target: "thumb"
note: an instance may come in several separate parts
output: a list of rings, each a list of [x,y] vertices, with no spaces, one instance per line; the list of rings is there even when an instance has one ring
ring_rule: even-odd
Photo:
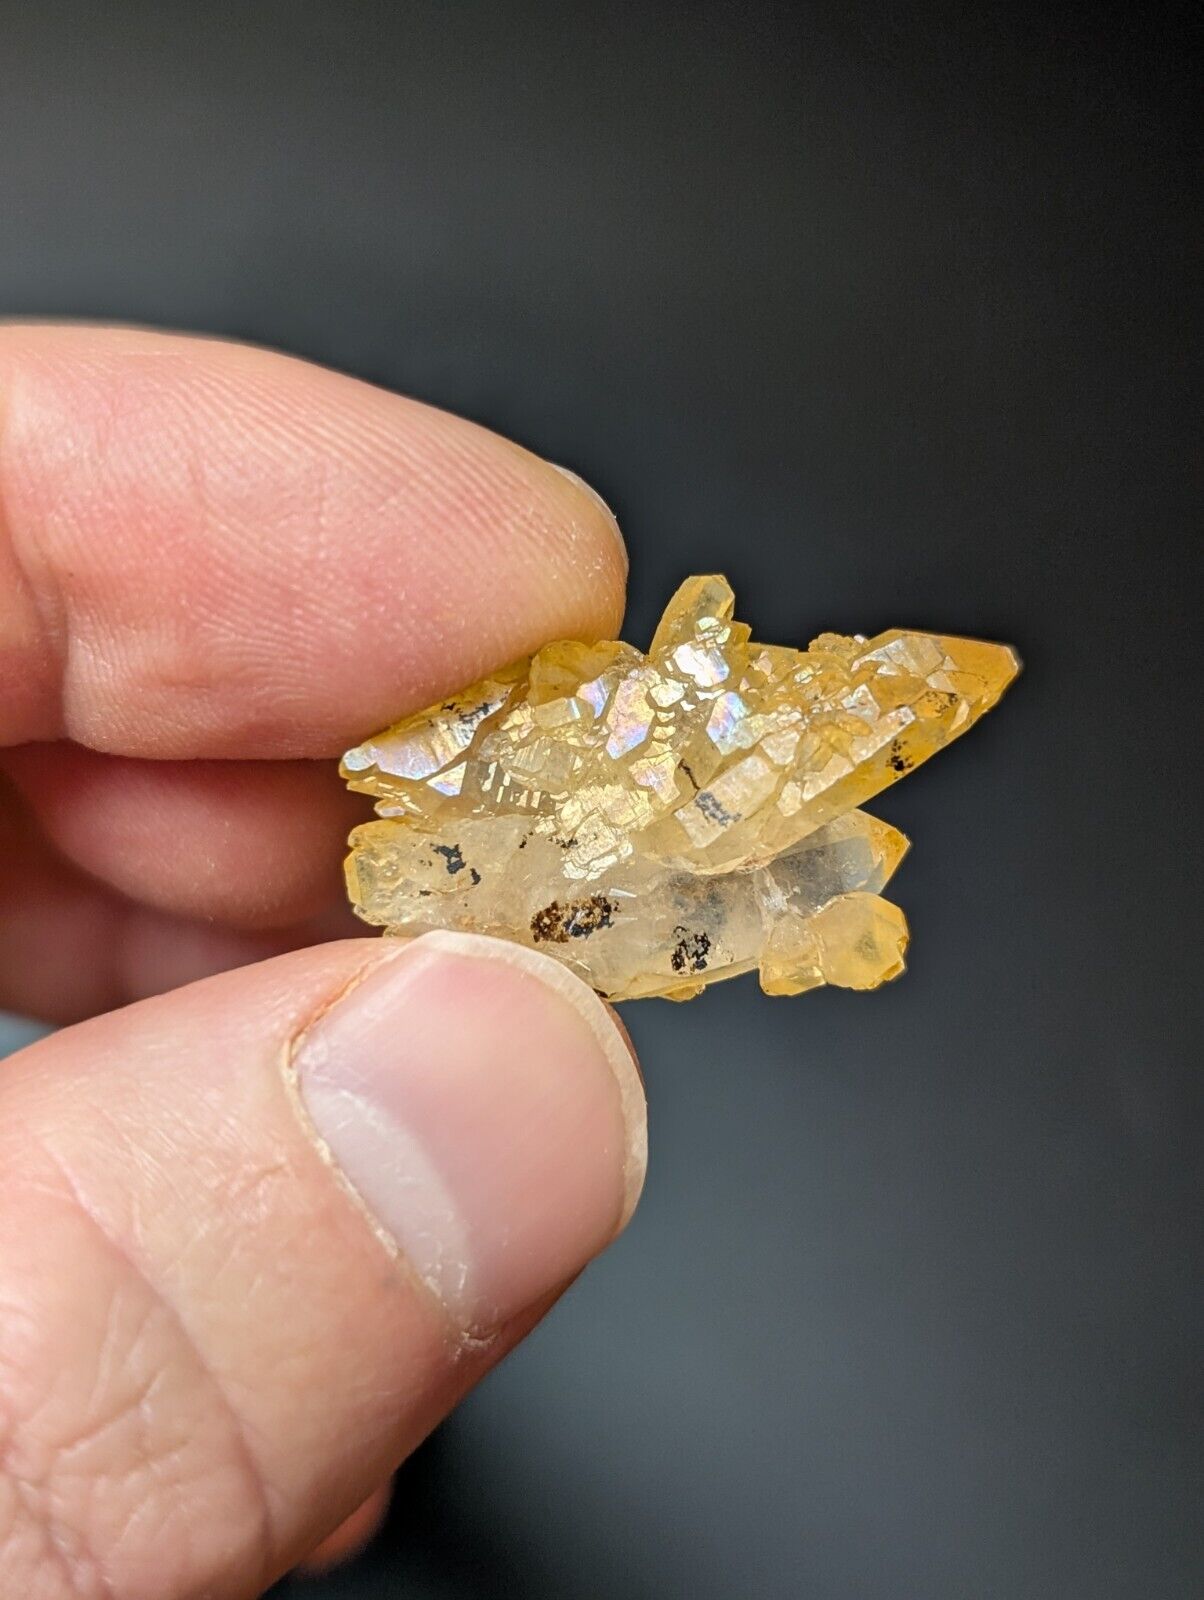
[[[0,1580],[3,1593],[141,1600],[256,1595],[362,1501],[627,1221],[642,1185],[646,1149],[644,1100],[634,1061],[606,1007],[566,969],[535,953],[475,936],[437,932],[410,944],[352,941],[310,949],[206,981],[62,1032],[12,1057],[0,1075]]]

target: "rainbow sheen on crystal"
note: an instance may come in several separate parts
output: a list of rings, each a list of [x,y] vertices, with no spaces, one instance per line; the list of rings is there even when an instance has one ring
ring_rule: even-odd
[[[556,956],[607,998],[690,998],[708,984],[758,967],[765,992],[789,995],[824,983],[867,990],[901,973],[908,936],[903,913],[879,894],[908,848],[901,833],[856,808],[965,731],[995,704],[1020,667],[1006,645],[892,629],[872,639],[824,633],[805,651],[755,644],[733,616],[734,596],[725,578],[687,579],[667,607],[647,655],[622,642],[557,642],[347,751],[340,770],[351,788],[374,796],[378,819],[354,829],[347,865],[348,891],[358,915],[398,936],[451,927],[512,939]]]

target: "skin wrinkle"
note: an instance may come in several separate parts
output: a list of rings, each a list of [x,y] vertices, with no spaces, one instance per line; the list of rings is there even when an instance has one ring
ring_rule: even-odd
[[[80,1556],[68,1547],[79,1541],[68,1539],[65,1527],[43,1503],[50,1497],[49,1485],[67,1482],[74,1476],[82,1477],[85,1486],[95,1489],[93,1468],[72,1473],[70,1459],[108,1432],[113,1432],[136,1410],[144,1447],[131,1453],[125,1472],[106,1471],[104,1482],[114,1484],[150,1469],[161,1488],[166,1482],[177,1490],[185,1485],[177,1478],[166,1478],[163,1467],[191,1447],[188,1439],[179,1440],[170,1450],[153,1452],[145,1442],[152,1436],[147,1413],[152,1395],[164,1380],[162,1369],[152,1373],[135,1398],[125,1400],[108,1416],[67,1442],[54,1445],[54,1466],[36,1479],[15,1469],[12,1460],[0,1455],[0,1474],[7,1472],[9,1479],[28,1490],[27,1502],[48,1534],[72,1584],[71,1594],[115,1594],[94,1556],[88,1558],[88,1571],[83,1572]],[[163,1312],[161,1301],[149,1301],[145,1318],[129,1340],[131,1349],[155,1312]],[[131,1520],[143,1506],[130,1509]],[[120,1543],[120,1536],[111,1542],[115,1546]]]
[[[23,1375],[23,1368],[8,1357],[0,1344],[0,1485],[8,1484],[12,1491],[17,1515],[24,1513],[26,1524],[40,1540],[54,1571],[60,1575],[65,1585],[60,1591],[65,1600],[116,1600],[114,1593],[95,1561],[85,1556],[91,1570],[83,1570],[80,1557],[70,1550],[66,1532],[49,1506],[44,1475],[35,1479],[18,1465],[21,1439],[16,1422],[17,1406],[4,1404],[3,1376],[5,1369]],[[0,1556],[6,1549],[13,1550],[22,1532],[20,1525],[12,1524],[7,1531],[0,1527]],[[11,1332],[12,1307],[5,1305],[3,1326]],[[32,1315],[25,1313],[25,1320],[35,1332]]]
[[[147,1304],[140,1323],[126,1334],[121,1330],[115,1307],[110,1306],[103,1340],[95,1358],[95,1380],[92,1391],[82,1409],[85,1415],[90,1416],[99,1404],[104,1392],[112,1385],[114,1374],[121,1364],[114,1359],[117,1353],[113,1347],[123,1339],[130,1347],[135,1347],[145,1332],[155,1301]],[[110,1417],[102,1417],[67,1443],[59,1446],[60,1452],[69,1452],[110,1427],[114,1419],[126,1409],[124,1405]],[[161,1373],[153,1374],[142,1387],[144,1395],[161,1377]]]
[[[40,1486],[16,1469],[14,1462],[17,1439],[16,1425],[12,1411],[3,1406],[4,1392],[0,1386],[0,1488],[7,1483],[12,1493],[11,1507],[14,1519],[6,1528],[0,1523],[0,1551],[15,1549],[23,1530],[15,1518],[26,1517],[25,1530],[30,1530],[40,1540],[55,1571],[61,1575],[66,1587],[60,1591],[67,1600],[112,1600],[112,1592],[99,1574],[94,1575],[101,1588],[92,1583],[85,1592],[77,1563],[68,1556],[60,1530],[53,1517],[41,1503]],[[5,1364],[0,1349],[0,1375]]]
[[[74,1181],[69,1170],[52,1151],[43,1147],[45,1155],[59,1176],[79,1215],[89,1224],[103,1251],[108,1253],[141,1284],[155,1306],[159,1306],[200,1377],[214,1397],[220,1412],[230,1424],[230,1436],[256,1509],[258,1570],[255,1582],[258,1588],[267,1585],[279,1548],[276,1531],[277,1521],[267,1484],[238,1411],[216,1371],[208,1363],[184,1321],[157,1288],[132,1254],[110,1233]]]
[[[279,1024],[288,1015],[288,1027],[295,1027],[295,1014],[287,1002],[287,997],[279,997],[280,1012],[276,1014],[269,1013],[264,1020],[264,1033],[270,1038],[272,1033],[277,1037],[282,1037],[284,1030]],[[386,1417],[396,1413],[399,1405],[406,1406],[411,1405],[411,1398],[399,1397],[399,1391],[392,1389],[385,1389],[384,1394],[387,1403],[381,1409],[381,1416]],[[363,963],[374,962],[380,958],[385,953],[371,947],[366,947],[361,951],[356,949],[346,953],[353,959],[356,970],[362,970]],[[441,1313],[436,1323],[428,1309],[424,1314],[427,1326],[442,1345],[442,1336],[439,1332],[443,1327],[443,1318]],[[460,1363],[449,1363],[445,1371],[452,1371],[455,1365],[464,1375],[464,1382],[468,1382],[476,1370],[473,1362]],[[335,996],[338,992],[338,987],[331,992],[330,980],[325,987],[326,992],[322,996],[322,1002],[327,1005],[335,1000]],[[151,1149],[145,1154],[156,1163],[162,1162],[162,1150]],[[134,1215],[134,1221],[129,1224],[122,1224],[122,1229],[124,1233],[127,1227],[133,1227],[134,1233],[139,1228]],[[155,1272],[155,1277],[162,1282],[162,1273],[157,1265]],[[320,1010],[315,1005],[308,1005],[306,1011]],[[343,972],[344,979],[349,969],[349,965],[344,965]],[[429,1302],[423,1295],[423,1306],[429,1307]],[[370,1252],[375,1246],[368,1245],[365,1239],[365,1244]],[[168,1051],[168,1044],[166,1041],[163,1045],[163,1050]],[[165,1056],[165,1065],[166,1067],[171,1056]],[[387,958],[392,958],[393,952],[387,952]],[[167,1296],[171,1301],[175,1301],[175,1296]],[[440,1402],[440,1411],[443,1405],[448,1402]],[[385,1449],[389,1450],[386,1437]],[[235,1413],[239,1413],[239,1408],[235,1407]],[[391,1272],[395,1272],[395,1267],[391,1267]],[[435,1421],[433,1413],[430,1421]],[[107,1230],[113,1230],[111,1224]],[[358,1221],[355,1227],[361,1226]],[[150,1062],[150,1066],[154,1066],[154,1062]],[[229,1389],[225,1392],[229,1396]],[[407,1286],[407,1299],[408,1297],[408,1284]],[[450,1358],[450,1352],[446,1353]],[[447,1346],[442,1348],[447,1350]]]
[[[183,1489],[193,1487],[178,1473],[169,1472],[169,1467],[193,1447],[191,1439],[181,1438],[168,1448],[154,1444],[151,1408],[157,1391],[164,1387],[166,1381],[164,1369],[153,1370],[134,1396],[126,1398],[107,1416],[55,1448],[54,1480],[59,1485],[76,1477],[86,1486],[92,1485],[96,1469],[88,1465],[73,1470],[72,1459],[104,1439],[105,1435],[118,1433],[122,1424],[132,1417],[136,1419],[139,1444],[134,1450],[118,1439],[118,1456],[125,1447],[129,1459],[124,1470],[107,1467],[103,1480],[106,1485],[115,1485],[149,1471],[153,1476],[160,1492],[178,1497]],[[112,1549],[118,1548],[131,1523],[145,1511],[146,1497],[142,1496],[138,1505],[131,1505],[126,1521],[109,1543]],[[129,1349],[136,1349],[139,1338],[156,1310],[162,1311],[161,1301],[148,1302],[143,1325],[128,1338]]]
[[[20,1507],[37,1535],[41,1537],[52,1567],[61,1577],[66,1586],[59,1591],[65,1600],[120,1600],[104,1575],[96,1571],[86,1573],[81,1571],[78,1558],[70,1554],[65,1547],[61,1528],[40,1502],[36,1486],[11,1473],[4,1461],[0,1459],[0,1479],[10,1483]],[[36,1568],[32,1574],[36,1578],[39,1574]]]

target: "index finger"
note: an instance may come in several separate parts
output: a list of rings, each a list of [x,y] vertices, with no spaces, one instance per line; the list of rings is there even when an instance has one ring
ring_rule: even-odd
[[[135,330],[15,326],[0,329],[0,745],[66,737],[97,750],[153,758],[329,756],[357,737],[554,638],[614,635],[621,617],[626,560],[614,517],[579,480],[479,426],[311,364],[250,347]]]

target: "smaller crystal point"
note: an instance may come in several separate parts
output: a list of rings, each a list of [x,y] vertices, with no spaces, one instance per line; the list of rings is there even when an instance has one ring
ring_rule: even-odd
[[[415,935],[438,927],[472,930],[534,946],[562,961],[608,998],[690,998],[712,982],[758,968],[766,993],[792,994],[823,984],[871,989],[901,973],[908,935],[903,913],[880,895],[908,847],[901,833],[857,808],[965,731],[996,702],[1020,668],[1009,646],[893,629],[872,639],[823,633],[806,651],[755,644],[733,616],[733,591],[721,576],[689,578],[671,599],[646,656],[622,642],[558,642],[373,737],[346,754],[340,771],[351,788],[374,796],[378,818],[354,830],[347,865],[348,892],[359,916],[392,934]]]

